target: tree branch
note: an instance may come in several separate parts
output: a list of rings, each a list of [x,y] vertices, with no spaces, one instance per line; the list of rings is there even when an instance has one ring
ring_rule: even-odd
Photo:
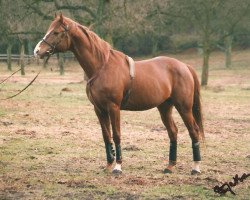
[[[90,14],[90,16],[94,19],[96,18],[96,14],[90,9],[84,5],[59,5],[58,1],[54,1],[56,9],[61,10],[80,10],[85,11]]]
[[[30,9],[34,12],[33,13],[37,14],[43,18],[45,20],[53,20],[53,17],[48,15],[44,13],[37,7],[33,4],[30,4],[25,1],[24,2],[28,9]]]

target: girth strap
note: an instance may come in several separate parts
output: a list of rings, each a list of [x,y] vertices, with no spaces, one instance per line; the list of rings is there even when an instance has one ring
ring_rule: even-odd
[[[130,79],[131,79],[129,88],[126,92],[121,103],[121,107],[125,107],[127,104],[131,93],[133,82],[134,77],[135,79],[135,63],[133,59],[131,57],[127,56],[128,63],[129,65],[129,69]]]
[[[134,61],[131,57],[127,56],[129,65],[130,73],[131,80],[132,79],[134,79],[135,75],[135,62]]]

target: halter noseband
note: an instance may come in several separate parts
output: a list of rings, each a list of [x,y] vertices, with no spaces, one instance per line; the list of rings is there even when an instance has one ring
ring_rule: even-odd
[[[48,50],[47,52],[49,55],[50,57],[55,51],[56,47],[62,40],[62,39],[58,41],[55,45],[53,45],[45,40],[45,38],[43,38],[42,41],[43,42],[47,44],[47,45],[51,47],[51,50]],[[65,25],[61,23],[62,28],[63,26],[64,31],[61,32],[67,33],[69,30],[68,26],[65,26]],[[61,33],[60,31],[59,33]]]

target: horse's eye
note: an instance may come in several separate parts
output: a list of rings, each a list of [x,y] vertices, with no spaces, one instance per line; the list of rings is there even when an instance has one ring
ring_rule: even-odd
[[[52,33],[56,36],[60,33],[58,32],[57,32]]]

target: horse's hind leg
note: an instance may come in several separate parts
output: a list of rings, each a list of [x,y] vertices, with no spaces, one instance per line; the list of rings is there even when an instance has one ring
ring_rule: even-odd
[[[164,124],[167,129],[170,140],[169,160],[169,163],[167,167],[164,171],[164,173],[172,173],[173,169],[173,168],[176,164],[177,156],[177,136],[178,130],[176,126],[172,117],[172,113],[173,105],[170,99],[159,106],[158,107],[159,113],[160,111],[161,118]]]
[[[192,141],[193,157],[194,164],[191,174],[198,174],[200,173],[200,169],[199,165],[201,160],[199,142],[200,137],[199,132],[199,128],[193,116],[192,112],[192,108],[188,109],[178,109],[178,106],[177,109],[181,116],[188,130]]]

